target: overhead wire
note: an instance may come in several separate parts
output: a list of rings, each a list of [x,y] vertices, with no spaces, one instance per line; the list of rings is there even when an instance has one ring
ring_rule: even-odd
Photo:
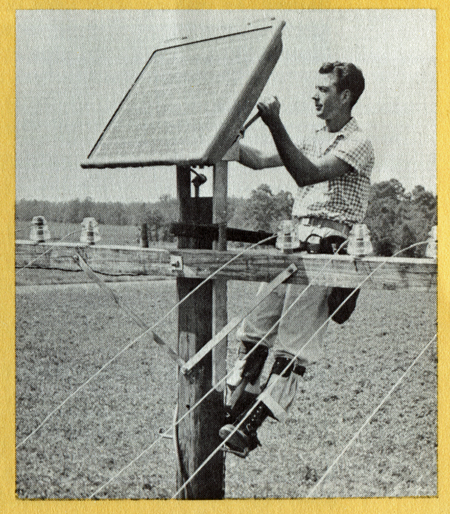
[[[22,270],[27,268],[33,264],[45,255],[50,252],[55,248],[57,244],[61,242],[70,236],[74,234],[78,233],[82,231],[82,228],[67,234],[50,246],[47,250],[40,254],[34,259],[16,271],[16,277]]]
[[[207,277],[178,302],[162,317],[156,322],[126,345],[102,366],[90,377],[70,394],[68,397],[50,412],[38,426],[16,446],[16,450],[21,446],[44,426],[47,421],[67,403],[67,402],[83,389],[96,377],[102,372],[121,355],[145,336],[150,333],[163,321],[182,304],[205,284],[232,262],[248,251],[257,246],[260,245],[278,236],[275,234],[246,248],[237,254]],[[46,253],[52,249],[51,247]],[[39,257],[43,255],[42,253]]]
[[[192,406],[184,414],[174,425],[169,427],[166,431],[161,432],[160,436],[129,463],[115,474],[106,482],[93,493],[91,494],[90,498],[94,497],[103,489],[112,482],[127,469],[141,458],[146,453],[152,449],[156,444],[166,436],[182,421],[189,415],[214,391],[232,375],[233,371],[232,369],[230,372],[223,377]],[[333,262],[333,257],[331,257],[322,267],[311,280],[311,281],[290,306],[286,310],[285,315],[290,311],[306,292],[311,287],[314,285],[313,280],[318,277],[331,262]],[[272,325],[272,326],[256,345],[247,353],[247,356],[251,355],[267,338],[272,331],[280,324],[282,317]],[[336,255],[347,242],[345,241],[337,250],[335,253]]]
[[[368,425],[395,390],[400,384],[405,377],[418,361],[428,348],[436,339],[437,335],[434,336],[425,346],[416,357],[407,369],[392,387],[387,394],[350,440],[341,451],[318,481],[309,492],[306,497],[311,498],[314,492],[323,482],[337,462],[338,462],[350,447],[359,436],[366,426]]]
[[[277,236],[273,235],[265,239],[252,245],[235,256],[222,266],[219,268],[203,281],[177,304],[162,318],[156,323],[158,324],[191,295],[216,274],[220,272],[225,267],[244,253],[256,246],[263,244]],[[87,381],[75,391],[59,406],[50,413],[38,427],[17,446],[17,448],[26,442],[26,440],[39,430],[48,419],[82,388],[96,376],[117,357],[144,335],[142,333],[138,338],[133,341],[123,349],[114,357],[109,361],[96,373]],[[161,439],[169,433],[175,426],[175,424],[166,431],[161,434],[160,438],[155,441],[135,458],[135,459],[113,476],[108,482],[104,484],[91,495],[91,498],[95,496],[101,490],[135,462]],[[177,421],[177,425],[188,415],[213,391],[224,381],[226,380],[231,373],[226,376],[209,391],[187,412]],[[389,259],[384,260],[356,289],[360,288],[365,281],[372,276],[375,271]],[[194,475],[191,475],[189,482],[200,470],[200,466],[196,471]],[[394,256],[410,248],[410,247],[398,251]],[[281,320],[281,319],[269,330],[269,334],[273,329]],[[188,484],[186,483],[177,492],[175,496]],[[419,243],[410,246],[416,246],[420,244],[424,244],[424,242]],[[208,461],[204,461],[201,466],[205,464]],[[310,342],[308,341],[302,349]],[[324,267],[332,260],[326,263]],[[311,282],[307,287],[313,284]],[[305,293],[304,289],[301,294]],[[300,295],[296,301],[302,296]],[[318,274],[322,272],[319,270]],[[233,436],[231,433],[229,437]],[[225,440],[222,445],[226,443]],[[212,458],[213,454],[209,456]],[[265,339],[263,338],[260,343]],[[337,311],[341,307],[338,307]]]
[[[94,497],[99,492],[138,460],[147,452],[156,445],[159,439],[157,439],[126,466],[118,472],[92,494],[90,498]],[[206,397],[231,375],[232,371],[224,377],[212,388],[193,406],[178,420],[178,424],[197,407],[201,404]],[[280,322],[282,318],[280,318],[267,332],[255,346],[251,350],[247,355],[250,355],[267,337]],[[360,283],[358,287],[354,290],[353,294],[383,265],[391,258],[387,258]],[[302,292],[285,312],[284,316],[293,308],[296,303],[306,291],[313,283],[311,282]],[[416,243],[404,249],[399,250],[393,257],[410,248],[416,246],[427,243],[425,242]],[[161,439],[170,433],[173,427],[169,427],[169,429],[162,433],[160,437]],[[332,260],[330,258],[316,275],[316,278]],[[340,308],[340,305],[329,317],[324,324],[325,325]],[[217,453],[215,450],[203,464],[205,464]],[[317,332],[310,338],[300,351],[302,351],[306,346],[310,342]],[[221,449],[229,438],[227,438],[217,449]],[[192,479],[200,469],[199,467],[190,478]],[[180,493],[183,487],[173,496],[175,497]],[[288,368],[291,363],[289,363],[281,374]],[[342,248],[340,246],[336,253]],[[348,242],[346,240],[342,246]],[[295,356],[291,362],[295,361]],[[251,414],[251,409],[247,414]],[[232,432],[229,437],[233,436]],[[322,326],[317,330],[321,330]],[[256,408],[257,404],[253,406]]]
[[[243,418],[230,433],[210,454],[198,467],[189,478],[176,492],[171,499],[175,499],[180,493],[193,479],[208,462],[212,459],[214,455],[224,447],[226,443],[235,433],[262,401],[259,397]],[[297,353],[291,358],[289,362],[276,378],[265,392],[270,392],[270,390],[278,381],[281,377],[295,361],[300,354],[313,339],[318,332],[326,325],[339,310],[342,304],[335,309],[335,310],[327,319],[313,334]],[[424,241],[415,243],[403,249],[401,249],[391,256],[382,261],[372,272],[367,275],[353,291],[352,293],[347,296],[346,301],[356,293],[375,273],[392,258],[409,249],[427,243],[427,241]],[[287,311],[283,314],[286,315]]]
[[[94,271],[99,275],[110,277],[128,277],[132,278],[139,277],[147,277],[149,276],[142,273],[109,273],[104,271],[98,270]],[[40,265],[38,269],[40,270],[59,271],[70,273],[79,273],[83,271],[80,269],[72,269],[62,268],[54,266],[44,266]],[[20,270],[23,268],[18,266],[15,268]],[[95,262],[103,262],[100,259]],[[163,281],[166,277],[162,277]],[[108,261],[103,261],[104,262]]]

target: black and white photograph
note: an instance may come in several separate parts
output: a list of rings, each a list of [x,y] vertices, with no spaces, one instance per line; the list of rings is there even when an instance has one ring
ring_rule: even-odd
[[[20,500],[176,499],[423,498],[438,495],[437,354],[436,11],[431,9],[233,10],[36,10],[15,11],[15,358],[16,497]]]

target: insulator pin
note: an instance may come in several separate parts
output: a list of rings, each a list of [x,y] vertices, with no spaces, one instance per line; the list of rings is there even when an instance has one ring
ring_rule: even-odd
[[[427,240],[427,244],[425,254],[426,258],[437,259],[437,226],[433,226],[431,230],[428,235],[429,235],[429,239]]]
[[[368,227],[364,224],[354,224],[349,234],[348,240],[347,253],[354,256],[361,257],[373,254],[373,248],[370,237],[370,233]]]
[[[42,216],[35,216],[32,220],[32,224],[30,236],[30,239],[38,243],[42,243],[50,240],[50,233],[45,218]]]
[[[93,245],[101,239],[101,237],[99,233],[98,224],[95,219],[91,217],[86,217],[88,218],[84,218],[81,224],[82,225],[82,229],[80,237],[80,242],[86,244]]]

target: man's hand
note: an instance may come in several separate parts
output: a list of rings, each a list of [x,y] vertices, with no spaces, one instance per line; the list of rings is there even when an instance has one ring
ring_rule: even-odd
[[[257,107],[265,124],[270,128],[277,124],[280,120],[280,103],[277,97],[267,97],[257,104]]]
[[[270,131],[276,146],[278,153],[277,158],[285,167],[294,179],[298,186],[301,187],[327,181],[333,179],[346,173],[350,170],[350,165],[344,161],[330,154],[319,159],[313,160],[306,157],[297,147],[292,141],[280,117],[280,103],[276,97],[269,97],[256,104],[262,119]],[[258,169],[265,167],[260,159],[251,167]],[[241,148],[241,163],[246,152]]]

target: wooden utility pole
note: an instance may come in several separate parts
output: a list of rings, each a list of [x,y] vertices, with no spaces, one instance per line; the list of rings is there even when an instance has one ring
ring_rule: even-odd
[[[227,223],[227,193],[228,171],[228,162],[221,161],[214,166],[213,175],[213,223],[217,224],[219,228],[218,240],[214,242],[214,249],[220,251],[227,251],[227,245],[226,233]],[[214,334],[217,334],[227,323],[227,281],[223,279],[215,279],[213,286],[213,326]],[[213,384],[216,385],[226,374],[227,342],[226,337],[220,344],[215,347],[212,354],[213,362]],[[221,392],[224,390],[223,382],[218,388]]]
[[[221,443],[218,432],[224,420],[223,399],[219,392],[214,391],[191,413],[179,423],[177,431],[178,464],[177,477],[178,490]],[[186,361],[211,339],[213,332],[213,285],[211,281],[205,284],[179,307],[178,326],[178,354]],[[224,497],[224,454],[219,451],[202,469],[179,495],[179,499],[220,499]],[[212,388],[213,364],[211,355],[208,354],[187,377],[179,373],[178,420]],[[201,212],[202,222],[212,223],[212,207],[210,199],[191,198],[190,167],[177,166],[177,188],[180,205],[180,222],[200,222],[199,218],[195,219]],[[199,279],[177,278],[178,299],[180,300],[192,291],[201,281]],[[206,247],[212,249],[212,242],[193,241],[187,238],[179,238],[178,248]]]

